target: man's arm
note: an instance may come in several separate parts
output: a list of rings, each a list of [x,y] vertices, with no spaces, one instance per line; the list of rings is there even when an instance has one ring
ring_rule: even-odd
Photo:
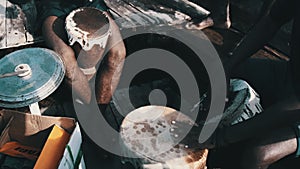
[[[291,20],[294,15],[294,11],[295,1],[293,0],[276,0],[268,14],[260,19],[260,20],[250,31],[241,41],[233,51],[232,55],[229,60],[225,65],[225,69],[229,75],[233,70],[235,68],[242,62],[254,54],[260,49],[268,42],[270,41],[282,25]]]
[[[269,16],[265,16],[267,17],[262,18],[255,26],[239,43],[233,51],[231,56],[229,57],[229,61],[225,64],[225,68],[228,74],[230,75],[230,74],[235,71],[233,69],[240,65],[242,62],[254,54],[260,49],[268,42],[270,41],[280,27],[279,25],[275,24]]]

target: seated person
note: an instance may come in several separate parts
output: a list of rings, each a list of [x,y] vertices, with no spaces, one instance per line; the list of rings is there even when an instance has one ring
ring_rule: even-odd
[[[197,145],[201,148],[208,148],[223,147],[228,144],[248,140],[249,145],[243,147],[246,148],[238,169],[266,169],[272,164],[287,156],[296,157],[300,155],[299,127],[300,117],[300,101],[299,103],[300,89],[300,63],[299,59],[300,51],[299,45],[300,41],[300,12],[296,9],[300,5],[299,1],[293,0],[283,1],[285,0],[276,0],[273,5],[269,13],[260,20],[256,25],[243,39],[234,51],[228,62],[225,63],[225,70],[230,77],[239,77],[247,80],[261,96],[261,100],[265,109],[263,112],[244,122],[217,130],[208,140]],[[264,60],[245,60],[262,47],[265,43],[269,41],[283,24],[288,22],[293,19],[293,24],[291,54],[289,62],[279,61],[279,62]],[[190,135],[189,137],[194,137],[196,141],[197,136]],[[196,127],[191,131],[197,131]],[[198,133],[202,129],[198,128]],[[190,132],[194,134],[197,132]],[[235,160],[235,167],[237,165]]]
[[[75,94],[76,101],[82,104],[92,104],[96,100],[102,112],[110,101],[119,79],[125,58],[125,47],[117,25],[111,17],[103,0],[50,0],[41,0],[39,9],[42,22],[42,32],[47,46],[52,49],[60,55],[65,65],[66,72],[65,77],[66,84],[72,89]],[[83,143],[82,147],[87,168],[98,168],[100,163],[102,168],[120,168],[121,163],[116,156],[108,152],[101,148],[92,141],[86,133],[82,129]],[[91,14],[81,15],[77,19],[75,14],[73,20],[77,29],[75,31],[81,35],[86,32],[81,30],[89,30],[87,37],[83,36],[85,41],[80,44],[80,40],[76,41],[68,38],[67,34],[70,31],[65,29],[65,19],[72,11],[82,7],[90,7],[103,11],[106,19],[103,20],[109,20],[109,25],[98,18],[89,18]],[[110,34],[107,43],[104,43],[103,38],[99,38],[101,42],[89,41],[89,35],[96,36],[90,39],[96,38],[101,35],[101,31],[106,29],[108,26],[111,33],[104,31]],[[87,47],[87,43],[95,44]],[[95,69],[99,64],[99,70]],[[81,38],[73,36],[72,38]],[[95,85],[91,82],[95,81]],[[95,90],[95,97],[93,94]],[[79,25],[75,24],[82,23]]]
[[[57,52],[61,57],[65,64],[66,71],[65,80],[68,85],[73,88],[81,103],[89,104],[92,98],[93,88],[89,86],[89,81],[96,75],[96,67],[101,60],[101,65],[96,77],[96,83],[95,87],[96,93],[96,99],[98,104],[107,104],[110,100],[118,82],[125,57],[125,48],[118,27],[111,17],[107,10],[105,3],[101,0],[88,1],[86,0],[77,0],[73,1],[69,0],[64,1],[58,0],[49,1],[47,0],[41,0],[40,4],[42,27],[43,35],[47,46]],[[95,44],[90,49],[85,49],[78,43],[74,43],[71,47],[68,43],[68,39],[65,27],[65,19],[68,14],[75,9],[80,7],[92,7],[104,11],[104,13],[107,17],[109,21],[109,27],[111,32],[106,45],[102,45]],[[92,19],[88,19],[83,17],[81,21],[85,22],[89,25],[93,24],[101,27],[101,21]],[[105,57],[103,56],[106,48],[108,51]]]

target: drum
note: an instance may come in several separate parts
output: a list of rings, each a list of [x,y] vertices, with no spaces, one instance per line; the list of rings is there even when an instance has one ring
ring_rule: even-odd
[[[0,87],[0,107],[11,108],[16,108],[28,106],[32,105],[40,101],[48,96],[56,90],[61,83],[64,77],[65,71],[64,64],[59,55],[52,51],[48,49],[40,48],[29,48],[16,51],[7,55],[0,60]]]
[[[66,32],[67,32],[70,45],[74,50],[76,55],[78,64],[82,72],[90,79],[97,72],[96,65],[101,59],[104,53],[104,49],[106,46],[108,39],[111,34],[111,30],[109,20],[107,14],[95,8],[89,7],[83,7],[72,11],[66,18],[65,23]]]
[[[206,161],[208,153],[207,149],[202,150],[196,149],[180,143],[174,139],[174,133],[171,132],[174,126],[172,125],[178,121],[185,123],[187,126],[192,127],[194,123],[190,118],[179,112],[171,108],[160,106],[146,106],[137,109],[129,113],[122,122],[120,135],[124,145],[128,150],[144,160],[139,164],[146,168],[159,168],[163,169],[167,168],[172,169],[206,169]],[[136,166],[136,160],[131,160],[131,163]]]
[[[99,10],[95,8],[89,7],[83,7],[72,11],[66,18],[65,23],[66,30],[68,35],[70,46],[74,45],[76,42],[80,45],[83,50],[87,51],[91,49],[94,45],[98,45],[102,48],[105,48],[106,45],[111,32],[108,16],[102,11]]]

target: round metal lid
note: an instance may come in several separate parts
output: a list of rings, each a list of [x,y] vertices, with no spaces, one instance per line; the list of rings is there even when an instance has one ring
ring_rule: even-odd
[[[65,70],[63,62],[59,56],[55,52],[48,49],[42,48],[28,48],[13,52],[0,59],[0,107],[13,108],[24,107],[41,100],[45,98],[55,91],[58,87],[64,78]]]

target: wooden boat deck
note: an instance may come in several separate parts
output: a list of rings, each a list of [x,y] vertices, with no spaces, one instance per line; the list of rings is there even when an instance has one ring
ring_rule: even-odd
[[[192,21],[190,16],[179,11],[168,7],[163,7],[156,4],[151,4],[146,0],[105,0],[111,12],[121,29],[130,29],[133,31],[138,28],[161,25],[170,25],[181,29],[185,29],[185,26]],[[30,27],[26,20],[26,16],[22,11],[20,6],[11,3],[7,0],[0,0],[0,58],[13,51],[16,50],[33,46],[44,46],[42,38],[38,33],[30,31]],[[203,29],[203,31],[213,43],[221,56],[230,51],[237,43],[252,25],[255,21],[255,11],[248,10],[249,0],[232,0],[232,15],[233,28],[228,30],[209,28]],[[273,39],[271,43],[254,55],[254,57],[282,60],[287,60],[288,47],[289,39],[286,37],[289,35],[288,26],[286,26],[285,30],[280,31],[278,35]],[[89,166],[100,166],[104,168],[113,168],[112,164],[118,157],[113,156],[101,149],[95,151],[95,145],[90,140],[86,139],[86,158],[89,158]],[[255,9],[262,0],[256,0],[249,4],[256,4],[251,7]],[[41,103],[47,105],[47,101],[54,102],[52,97],[50,97]],[[115,121],[119,118],[112,115],[107,120]],[[28,112],[26,108],[21,109],[21,111]],[[249,16],[249,11],[253,13]],[[196,32],[199,30],[190,30]],[[276,167],[272,169],[280,169]],[[158,0],[152,1],[157,2]]]

